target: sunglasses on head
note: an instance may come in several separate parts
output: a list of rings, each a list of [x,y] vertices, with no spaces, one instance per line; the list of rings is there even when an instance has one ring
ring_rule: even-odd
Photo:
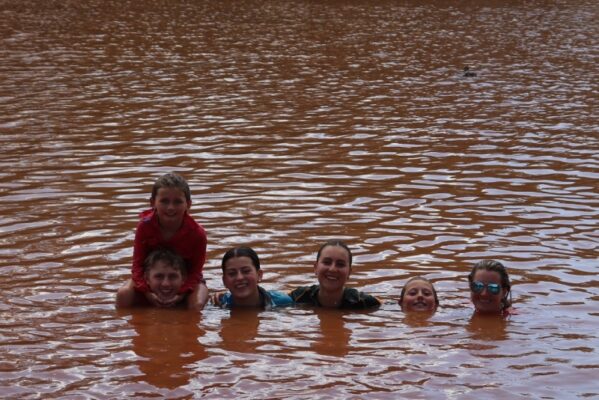
[[[475,281],[470,284],[470,289],[475,293],[481,293],[486,286],[488,292],[494,295],[498,295],[499,294],[501,290],[501,286],[498,284],[494,283],[490,283],[486,284],[482,282],[478,281]]]

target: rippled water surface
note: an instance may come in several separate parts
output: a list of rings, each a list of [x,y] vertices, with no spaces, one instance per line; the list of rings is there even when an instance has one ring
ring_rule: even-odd
[[[0,393],[3,398],[369,398],[597,398],[599,303],[599,126],[597,118],[599,9],[595,1],[366,1],[58,1],[0,0],[0,272]],[[200,315],[179,310],[114,310],[114,292],[129,277],[133,235],[138,213],[147,207],[152,182],[167,170],[182,173],[192,185],[192,215],[207,229],[209,244],[205,275],[212,290],[222,290],[219,261],[227,247],[247,242],[261,254],[267,288],[285,290],[316,281],[311,268],[319,243],[335,236],[350,242],[356,258],[350,284],[381,297],[386,302],[377,312],[359,313],[293,308],[274,312],[226,311],[209,307]],[[506,321],[473,317],[465,278],[474,261],[496,257],[509,267],[518,314]],[[429,319],[404,315],[395,302],[406,279],[421,274],[435,281],[443,307]],[[477,76],[463,77],[466,64]]]

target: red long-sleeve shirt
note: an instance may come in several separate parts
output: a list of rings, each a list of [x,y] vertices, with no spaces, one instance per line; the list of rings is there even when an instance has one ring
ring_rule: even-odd
[[[170,239],[164,240],[161,233],[158,218],[153,209],[149,209],[140,214],[140,221],[137,226],[134,243],[132,275],[136,290],[147,293],[150,289],[145,280],[143,268],[144,260],[151,251],[160,247],[168,248],[176,252],[185,260],[187,268],[187,278],[180,289],[180,293],[192,291],[200,282],[204,282],[203,275],[203,268],[206,256],[207,238],[205,231],[190,215],[185,214],[181,227]]]

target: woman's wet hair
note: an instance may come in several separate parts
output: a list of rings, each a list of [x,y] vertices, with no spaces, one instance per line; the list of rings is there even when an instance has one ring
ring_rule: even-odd
[[[174,269],[180,272],[182,276],[187,276],[187,269],[186,264],[184,260],[180,255],[173,251],[169,249],[165,248],[159,248],[150,252],[144,261],[143,267],[144,273],[148,273],[155,264],[161,261],[170,266]]]
[[[505,267],[501,262],[494,260],[483,260],[476,263],[473,267],[468,277],[469,284],[472,284],[476,271],[483,270],[498,272],[500,279],[501,287],[506,291],[501,301],[504,309],[508,308],[512,305],[511,294],[511,285],[510,281],[509,276]]]
[[[341,240],[336,239],[332,239],[325,242],[320,248],[317,253],[317,257],[316,259],[317,263],[320,258],[321,254],[324,249],[325,248],[329,246],[338,246],[343,248],[347,251],[349,258],[349,265],[351,268],[352,264],[352,253],[348,246]]]
[[[221,268],[224,272],[225,268],[225,265],[228,260],[232,258],[241,257],[247,257],[251,259],[254,266],[256,270],[260,270],[260,263],[259,258],[256,252],[252,248],[245,246],[241,246],[229,249],[224,255],[221,264]]]
[[[424,277],[417,276],[409,279],[406,282],[402,288],[398,302],[401,306],[406,290],[407,287],[411,282],[419,280],[427,283],[431,286],[435,301],[435,306],[439,306],[439,302],[437,292],[432,282]]]
[[[159,189],[164,188],[175,188],[181,190],[184,194],[188,202],[191,202],[191,194],[189,186],[186,180],[181,176],[175,173],[167,173],[158,178],[155,182],[152,189],[151,198],[153,200],[155,199],[158,193]]]

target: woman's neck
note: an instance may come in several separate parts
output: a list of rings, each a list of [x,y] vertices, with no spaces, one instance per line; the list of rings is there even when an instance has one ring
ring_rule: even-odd
[[[342,288],[338,291],[332,292],[323,291],[321,285],[318,295],[318,300],[321,306],[331,308],[339,308],[342,304],[344,288]]]

